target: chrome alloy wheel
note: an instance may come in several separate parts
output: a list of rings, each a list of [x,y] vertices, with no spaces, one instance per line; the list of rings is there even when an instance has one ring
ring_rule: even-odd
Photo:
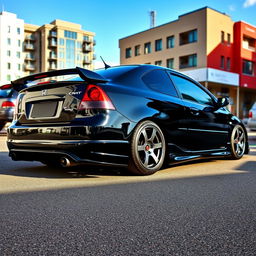
[[[137,140],[136,142],[137,148],[136,152],[137,158],[144,168],[149,169],[153,169],[158,168],[159,165],[162,164],[164,155],[165,157],[165,145],[163,133],[161,132],[160,128],[153,123],[149,124],[141,127],[141,128],[138,132]]]
[[[246,145],[246,138],[244,129],[239,125],[236,125],[233,130],[232,132],[231,139],[232,155],[237,159],[241,158],[244,154]]]

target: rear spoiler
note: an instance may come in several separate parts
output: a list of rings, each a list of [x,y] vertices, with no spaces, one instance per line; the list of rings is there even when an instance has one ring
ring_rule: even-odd
[[[19,91],[25,88],[28,83],[36,80],[44,78],[51,77],[76,74],[80,76],[84,81],[93,82],[98,82],[105,83],[109,81],[103,77],[95,72],[85,69],[78,67],[75,68],[71,69],[53,70],[55,71],[44,72],[20,78],[16,80],[12,81],[10,87],[14,88],[15,90]]]

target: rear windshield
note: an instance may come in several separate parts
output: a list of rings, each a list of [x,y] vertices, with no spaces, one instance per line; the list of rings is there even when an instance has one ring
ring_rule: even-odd
[[[0,90],[0,98],[7,98],[11,97],[12,91],[12,89],[8,89],[6,90]]]

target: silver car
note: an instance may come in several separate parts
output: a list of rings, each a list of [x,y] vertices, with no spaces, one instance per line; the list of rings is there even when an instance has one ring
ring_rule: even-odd
[[[255,102],[249,112],[248,127],[252,130],[256,130],[256,102]]]
[[[18,93],[14,90],[11,88],[7,86],[4,86],[0,87],[0,131],[1,131],[7,122],[11,122],[13,118],[13,116],[15,105],[16,100]]]

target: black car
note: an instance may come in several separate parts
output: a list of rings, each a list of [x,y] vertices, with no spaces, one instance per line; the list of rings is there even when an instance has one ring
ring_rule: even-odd
[[[101,70],[91,71],[80,68],[52,71],[29,76],[12,82],[13,87],[20,91],[17,101],[16,112],[12,123],[8,130],[8,143],[10,157],[15,160],[39,161],[49,166],[68,166],[82,164],[121,166],[127,167],[132,173],[143,175],[153,174],[165,164],[207,157],[223,157],[238,159],[249,152],[248,141],[246,130],[242,122],[224,107],[229,103],[226,98],[217,99],[204,87],[192,79],[176,71],[161,67],[149,65],[132,65],[106,68]],[[77,75],[67,80],[51,80],[35,83],[39,79],[73,74]],[[33,85],[28,84],[34,81]]]
[[[7,122],[11,122],[13,118],[13,114],[15,106],[15,102],[18,94],[10,85],[5,85],[0,87],[0,132],[6,124]]]

